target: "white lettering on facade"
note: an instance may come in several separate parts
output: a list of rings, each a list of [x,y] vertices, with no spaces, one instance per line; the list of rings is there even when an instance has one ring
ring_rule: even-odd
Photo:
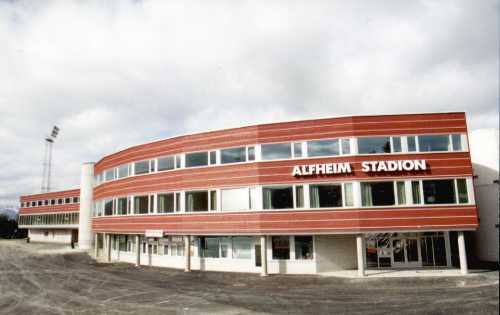
[[[407,171],[418,171],[427,169],[427,165],[425,160],[399,160],[395,161],[391,160],[392,161],[365,161],[361,162],[361,168],[363,172],[384,172]],[[335,174],[352,173],[351,164],[346,162],[347,163],[335,163],[315,164],[294,166],[292,173],[293,176],[307,176],[312,175]]]
[[[351,173],[352,171],[350,163],[326,163],[324,164],[314,164],[308,165],[294,166],[292,173],[293,176],[306,176],[313,175],[332,174],[347,173]]]

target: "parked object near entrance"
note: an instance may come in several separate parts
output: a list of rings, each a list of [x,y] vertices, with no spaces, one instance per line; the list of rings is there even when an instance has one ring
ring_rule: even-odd
[[[422,114],[343,117],[259,125],[175,137],[132,147],[105,157],[93,164],[84,164],[85,174],[94,173],[93,183],[82,180],[80,207],[80,226],[91,222],[91,229],[80,228],[79,239],[93,239],[94,255],[108,261],[121,261],[136,264],[196,270],[233,271],[237,272],[309,274],[356,268],[362,277],[366,268],[440,268],[453,266],[453,256],[459,257],[462,273],[467,271],[463,231],[475,231],[478,224],[465,117],[465,113],[431,113]],[[56,230],[43,218],[59,207],[45,207],[60,197],[55,192],[52,196],[36,195],[21,197],[21,214],[24,225],[34,231]],[[452,241],[460,251],[455,255],[452,251]]]

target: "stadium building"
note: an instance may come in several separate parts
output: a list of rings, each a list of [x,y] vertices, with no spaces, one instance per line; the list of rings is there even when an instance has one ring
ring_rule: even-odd
[[[78,241],[80,248],[93,249],[96,256],[106,260],[186,269],[267,273],[312,274],[340,270],[357,269],[361,277],[367,268],[438,268],[458,266],[467,274],[467,262],[464,232],[478,229],[478,219],[473,186],[473,178],[465,113],[432,113],[423,114],[360,116],[309,120],[257,125],[181,136],[135,146],[104,157],[96,163],[83,163],[80,189],[21,197],[20,221],[33,241]]]

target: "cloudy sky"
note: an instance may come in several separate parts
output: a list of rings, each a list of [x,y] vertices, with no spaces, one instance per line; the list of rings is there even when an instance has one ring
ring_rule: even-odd
[[[69,1],[0,1],[0,205],[14,204],[19,195],[40,192],[44,138],[55,123],[62,129],[54,149],[54,189],[74,188],[79,184],[79,167],[82,162],[98,160],[104,155],[132,145],[185,133],[257,123],[328,116],[408,112],[467,111],[470,129],[498,128],[498,2],[493,0],[393,1],[205,1]]]

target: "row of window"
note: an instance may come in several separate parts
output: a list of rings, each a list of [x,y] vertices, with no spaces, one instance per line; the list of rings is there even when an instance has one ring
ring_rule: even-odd
[[[23,202],[20,203],[20,207],[25,207],[27,208],[34,207],[60,205],[68,204],[72,204],[79,203],[79,197],[67,197],[65,198],[47,199],[35,201],[31,201]]]
[[[200,152],[187,153],[130,163],[106,170],[95,177],[96,185],[109,181],[142,174],[186,168],[256,161],[264,161],[311,157],[320,157],[359,154],[373,154],[411,152],[437,152],[460,151],[464,150],[465,134],[445,134],[443,135],[394,136],[346,138],[338,139],[315,140],[300,142],[291,142],[255,145]]]
[[[103,216],[138,214],[154,214],[183,212],[218,211],[237,211],[266,209],[324,208],[354,207],[356,197],[362,207],[406,205],[459,204],[465,204],[470,203],[467,180],[463,178],[453,179],[413,180],[327,183],[313,184],[231,188],[223,189],[162,193],[124,197],[95,201],[94,206],[94,216]],[[360,197],[354,194],[354,185],[359,185]]]
[[[198,257],[209,258],[221,258],[252,259],[252,248],[254,241],[253,237],[239,236],[201,236],[194,238],[193,242],[198,249]],[[297,260],[311,260],[314,256],[313,236],[272,236],[271,241],[272,259],[289,260],[293,254],[293,258]],[[184,256],[184,245],[182,241],[182,237],[176,236],[166,237],[160,238],[155,238],[154,241],[148,241],[142,236],[140,240],[141,244],[141,252],[144,254],[178,256]],[[114,235],[112,241],[112,249],[127,252],[135,252],[135,237],[126,235]],[[292,242],[295,250],[291,251]],[[102,248],[102,244],[98,245]]]
[[[56,213],[50,214],[28,215],[21,215],[19,218],[19,225],[57,225],[74,224],[78,224],[79,218],[79,212],[73,212],[71,213]]]

